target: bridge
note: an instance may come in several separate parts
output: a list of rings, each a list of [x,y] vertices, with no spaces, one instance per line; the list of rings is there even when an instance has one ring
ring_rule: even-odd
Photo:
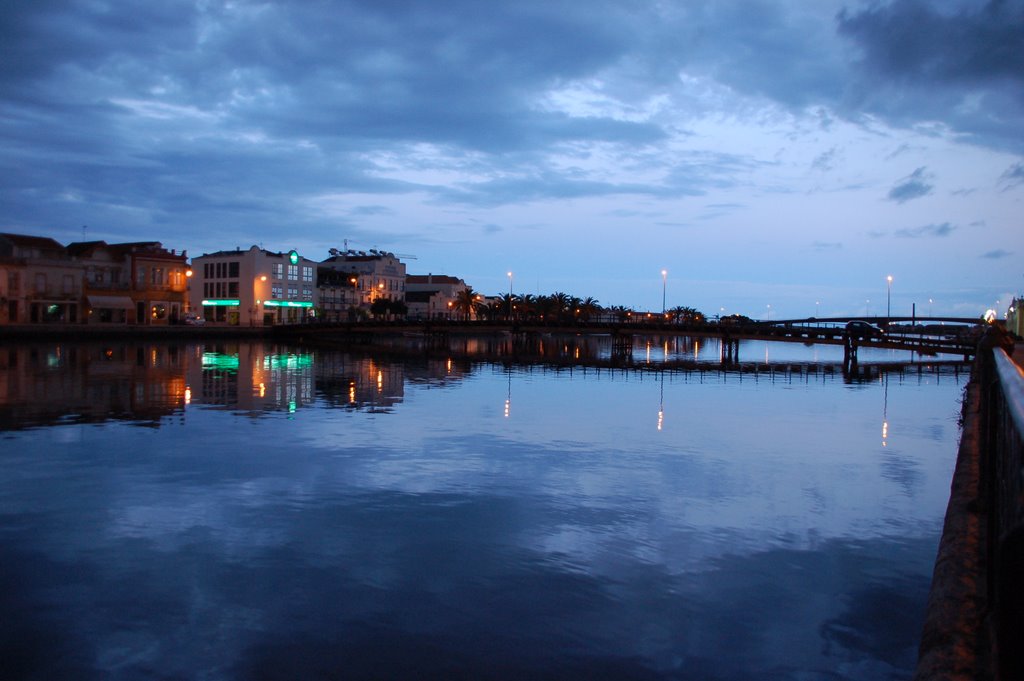
[[[634,337],[661,336],[711,337],[721,340],[723,364],[733,364],[739,361],[740,342],[753,340],[844,345],[844,369],[854,371],[858,364],[858,351],[862,346],[911,351],[924,356],[955,355],[968,362],[973,356],[984,326],[980,319],[951,317],[847,317],[792,319],[771,321],[735,320],[730,319],[713,322],[685,323],[666,322],[653,315],[637,315],[629,319],[587,321],[565,320],[456,320],[452,319],[379,321],[375,320],[338,323],[316,323],[274,327],[272,333],[285,337],[333,341],[342,344],[373,344],[382,339],[407,338],[442,345],[455,336],[507,336],[525,338],[559,334],[609,336],[612,340],[613,354],[625,359],[632,351]],[[856,328],[851,328],[850,322],[857,322]]]

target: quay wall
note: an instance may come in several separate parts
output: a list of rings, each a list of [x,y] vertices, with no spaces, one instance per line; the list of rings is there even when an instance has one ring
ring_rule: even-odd
[[[915,681],[1006,681],[1024,679],[1024,506],[1022,502],[1022,470],[1020,429],[1013,412],[1024,413],[1024,395],[1006,384],[1024,385],[1024,349],[1013,350],[1005,336],[993,333],[981,342],[962,406],[962,433],[922,633]]]

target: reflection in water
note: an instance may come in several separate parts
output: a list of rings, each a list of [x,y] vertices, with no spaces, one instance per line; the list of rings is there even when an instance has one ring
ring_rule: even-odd
[[[0,609],[7,678],[144,678],[273,679],[318,678],[900,679],[910,677],[956,446],[955,414],[961,379],[953,370],[892,372],[857,382],[798,364],[782,370],[655,370],[467,361],[449,356],[387,357],[255,343],[108,346],[36,345],[0,351],[0,508],[5,514],[0,549]],[[655,359],[717,353],[704,345],[669,339],[653,343]],[[587,353],[588,342],[547,343],[558,356]],[[899,424],[899,439],[888,442],[889,417]],[[883,412],[883,444],[878,443],[878,410]]]

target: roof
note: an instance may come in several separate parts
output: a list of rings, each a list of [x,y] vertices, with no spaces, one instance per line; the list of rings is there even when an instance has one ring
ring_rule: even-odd
[[[4,238],[12,244],[21,247],[35,248],[47,250],[64,250],[64,246],[51,238],[36,236],[5,233],[0,233],[0,237]]]
[[[407,275],[406,280],[407,284],[454,284],[452,285],[464,284],[463,280],[455,277],[444,275]]]

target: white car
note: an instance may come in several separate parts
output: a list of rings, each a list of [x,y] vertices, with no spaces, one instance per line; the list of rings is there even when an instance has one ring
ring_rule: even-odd
[[[183,320],[185,325],[191,325],[200,326],[205,324],[205,319],[197,314],[193,313],[186,313]]]

